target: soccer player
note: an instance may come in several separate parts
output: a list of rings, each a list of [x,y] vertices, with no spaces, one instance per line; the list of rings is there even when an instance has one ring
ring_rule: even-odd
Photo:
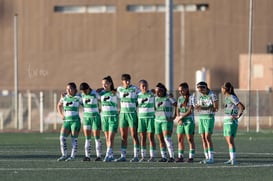
[[[81,123],[79,115],[79,107],[82,103],[82,101],[81,97],[77,95],[77,88],[75,82],[71,82],[67,84],[66,89],[66,93],[62,95],[57,107],[58,112],[61,117],[62,120],[64,120],[60,133],[60,145],[62,156],[56,160],[59,161],[71,161],[75,160],[75,158],[77,151],[77,145],[78,147],[77,141],[81,126]],[[71,140],[72,148],[70,157],[68,156],[67,149],[67,138],[71,133]]]
[[[148,88],[148,82],[145,80],[140,80],[139,83],[139,87],[141,91],[138,95],[137,103],[138,107],[138,133],[140,134],[141,150],[141,156],[142,158],[138,161],[143,162],[143,161],[154,162],[155,160],[155,154],[156,146],[154,136],[155,129],[154,125],[155,111],[154,107],[155,105],[155,100],[154,93],[150,92]],[[148,137],[150,145],[150,157],[147,161],[146,159],[146,141],[147,137]]]
[[[89,85],[85,82],[84,82],[80,84],[80,89],[82,93],[81,95],[84,109],[83,118],[84,119],[83,130],[85,137],[85,156],[82,161],[89,161],[92,159],[90,158],[91,152],[91,133],[93,130],[93,135],[95,139],[96,158],[95,161],[101,161],[102,144],[101,143],[100,137],[101,125],[101,121],[98,104],[99,96],[96,90],[91,89]]]
[[[122,86],[117,87],[117,91],[118,97],[120,101],[120,110],[119,119],[120,123],[119,123],[121,138],[121,157],[115,160],[115,161],[119,162],[123,162],[126,161],[126,152],[127,146],[128,132],[130,129],[131,136],[133,140],[134,148],[134,155],[132,159],[129,161],[134,162],[138,162],[139,160],[138,155],[139,157],[139,141],[137,131],[138,120],[137,119],[136,105],[137,99],[137,95],[140,91],[137,87],[131,84],[131,76],[128,74],[122,74],[121,77],[122,82]]]
[[[230,159],[223,163],[228,164],[234,165],[237,163],[236,160],[236,155],[235,140],[234,140],[236,136],[238,125],[238,120],[242,115],[245,108],[245,107],[240,101],[234,92],[234,88],[230,82],[225,82],[221,89],[221,91],[225,98],[224,103],[224,120],[223,133],[229,148],[229,151]]]
[[[215,113],[218,109],[218,99],[215,93],[208,88],[207,83],[202,81],[197,84],[198,93],[196,96],[196,103],[195,108],[199,113],[199,133],[201,136],[204,151],[205,159],[199,163],[210,164],[214,163],[214,152],[212,139],[213,129],[214,131],[215,116],[214,118]]]
[[[101,106],[101,112],[102,128],[104,132],[106,141],[107,148],[105,157],[103,161],[105,162],[109,162],[114,161],[114,156],[113,151],[115,134],[116,134],[118,127],[118,102],[116,94],[116,92],[112,78],[110,76],[106,76],[108,77],[103,78],[102,83],[103,90],[98,94],[100,94]]]
[[[160,143],[160,148],[161,156],[162,158],[158,161],[161,162],[173,162],[175,161],[174,156],[174,149],[172,140],[171,135],[172,137],[174,115],[173,117],[174,110],[173,107],[176,106],[176,101],[171,97],[167,94],[167,90],[165,86],[161,83],[157,83],[155,90],[156,94],[155,103],[155,133]],[[167,149],[169,154],[169,159],[167,159]]]
[[[177,104],[177,119],[178,117],[177,128],[178,148],[178,157],[176,161],[177,162],[184,162],[184,149],[185,151],[184,140],[186,136],[189,146],[189,156],[187,162],[192,163],[194,159],[195,149],[194,135],[195,131],[194,114],[194,108],[193,106],[194,104],[192,95],[190,95],[189,88],[188,84],[185,82],[180,84],[178,89],[180,96],[178,99]]]

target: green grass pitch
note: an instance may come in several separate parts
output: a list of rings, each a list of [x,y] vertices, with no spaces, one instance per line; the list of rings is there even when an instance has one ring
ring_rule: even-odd
[[[273,135],[272,131],[260,133],[254,133],[238,132],[236,139],[238,165],[234,166],[225,165],[222,163],[229,158],[227,145],[223,137],[221,132],[217,132],[213,135],[213,139],[215,152],[215,163],[210,165],[199,164],[199,161],[203,159],[203,152],[199,135],[195,134],[196,148],[195,163],[161,163],[157,162],[151,163],[130,163],[129,161],[122,163],[86,162],[81,161],[84,155],[84,138],[82,134],[80,135],[77,159],[72,162],[57,162],[56,159],[60,156],[59,141],[59,133],[0,133],[0,180],[3,181],[9,180],[14,181],[18,180],[23,181],[38,181],[51,180],[66,181],[71,180],[86,181],[97,180],[101,181],[108,180],[119,181],[140,180],[158,181],[169,180],[181,180],[185,181],[189,180],[193,181],[198,180],[206,181],[245,180],[249,181],[256,180],[272,181],[273,175]],[[114,152],[116,157],[119,157],[120,138],[118,133],[115,140]],[[129,160],[132,156],[133,152],[131,137],[128,141],[127,156]],[[175,153],[177,156],[177,141],[175,133],[173,138],[175,149]],[[157,159],[159,159],[159,147],[157,143]],[[104,135],[102,137],[103,144],[105,142]],[[103,155],[105,152],[105,144],[103,147]],[[93,161],[94,159],[94,150],[92,149]],[[188,153],[186,148],[185,157],[187,157]],[[94,148],[94,142],[92,139],[92,148]]]

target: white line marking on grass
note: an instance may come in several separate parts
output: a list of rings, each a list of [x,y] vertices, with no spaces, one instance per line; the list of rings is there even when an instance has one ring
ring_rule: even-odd
[[[157,170],[162,169],[166,170],[175,169],[216,169],[230,168],[228,169],[237,168],[258,168],[273,167],[273,164],[258,164],[256,165],[244,165],[238,166],[240,165],[232,166],[224,166],[214,165],[216,166],[208,165],[210,166],[206,165],[203,168],[202,166],[196,167],[197,166],[189,167],[182,167],[184,166],[178,167],[115,167],[117,166],[111,167],[87,167],[89,168],[83,167],[76,167],[68,168],[64,167],[44,168],[0,168],[0,171],[51,171],[70,170],[68,171],[75,170]]]
[[[269,155],[273,155],[273,153],[267,153],[255,152],[257,153],[253,152],[236,152],[237,155],[267,155],[265,156]],[[220,154],[228,155],[228,152],[218,152],[216,150],[215,153],[214,151],[216,158],[218,153],[219,154],[222,155]]]

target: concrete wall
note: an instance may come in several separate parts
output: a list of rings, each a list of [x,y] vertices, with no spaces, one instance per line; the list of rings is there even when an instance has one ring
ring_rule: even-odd
[[[150,82],[150,86],[154,87],[156,83],[165,81],[164,67],[165,49],[164,51],[165,16],[164,12],[139,13],[127,12],[127,6],[134,4],[164,4],[166,0],[25,0],[0,0],[0,85],[0,89],[13,89],[14,74],[13,69],[13,15],[18,12],[19,30],[19,48],[19,90],[64,89],[67,82],[74,81],[78,84],[86,80],[94,88],[101,86],[101,79],[108,75],[112,75],[116,86],[120,84],[120,75],[125,72],[131,74],[133,83],[137,83],[141,79],[146,79]],[[219,89],[223,82],[230,81],[237,87],[239,86],[239,55],[248,52],[248,0],[174,0],[174,4],[185,5],[199,3],[207,3],[209,7],[208,11],[184,12],[184,26],[182,22],[182,12],[174,12],[174,83],[175,89],[180,82],[187,81],[193,89],[195,82],[195,71],[205,67],[210,73],[211,89]],[[268,42],[273,42],[273,36],[272,29],[273,25],[272,16],[273,0],[260,0],[255,2],[254,35],[253,53],[266,53],[266,46]],[[69,5],[116,5],[116,13],[109,13],[93,14],[89,13],[73,14],[54,13],[54,7]],[[182,34],[186,35],[184,40]]]
[[[252,62],[251,67],[251,80],[250,87],[251,85],[251,90],[264,90],[268,91],[271,89],[272,91],[273,83],[273,54],[253,54],[251,62]],[[249,56],[245,54],[244,55],[240,55],[239,68],[240,66],[239,81],[239,87],[242,89],[248,89],[249,81],[248,77],[249,73]]]

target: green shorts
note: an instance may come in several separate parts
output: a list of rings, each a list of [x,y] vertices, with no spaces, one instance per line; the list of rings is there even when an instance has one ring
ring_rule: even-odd
[[[118,128],[118,115],[114,116],[103,116],[101,117],[102,123],[102,130],[105,132],[112,132],[116,133]]]
[[[238,125],[238,120],[226,119],[224,121],[223,131],[223,135],[226,137],[227,136],[237,137],[236,136]]]
[[[138,131],[139,133],[144,132],[154,133],[155,131],[155,123],[154,118],[139,118],[138,121]]]
[[[191,118],[184,118],[182,119],[183,123],[182,125],[178,124],[177,127],[177,134],[183,134],[190,135],[194,135],[195,131],[195,124],[193,119]]]
[[[128,127],[133,128],[137,128],[138,124],[137,115],[137,113],[120,113],[120,117],[119,119],[120,123],[118,124],[120,124],[120,128],[126,128]]]
[[[211,133],[212,135],[214,128],[215,119],[213,114],[209,114],[207,115],[200,115],[199,118],[199,134],[207,133]]]
[[[173,121],[164,121],[166,122],[155,121],[155,134],[160,134],[164,132],[164,131],[168,131],[172,132],[173,130]]]
[[[101,130],[101,120],[100,115],[95,115],[97,116],[88,117],[84,117],[83,120],[83,125],[86,130]]]
[[[64,121],[63,125],[62,127],[67,130],[69,130],[69,132],[79,133],[81,128],[81,124],[80,119],[77,121]],[[75,137],[78,137],[78,134],[76,134]],[[65,136],[69,136],[67,135],[62,135]]]

